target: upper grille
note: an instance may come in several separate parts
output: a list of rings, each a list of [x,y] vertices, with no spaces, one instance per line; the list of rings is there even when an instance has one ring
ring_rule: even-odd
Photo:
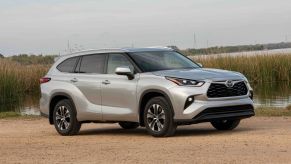
[[[207,92],[207,96],[210,98],[226,97],[239,96],[245,95],[249,92],[248,91],[247,87],[244,81],[242,81],[235,83],[232,87],[228,87],[223,83],[212,83],[209,88]]]

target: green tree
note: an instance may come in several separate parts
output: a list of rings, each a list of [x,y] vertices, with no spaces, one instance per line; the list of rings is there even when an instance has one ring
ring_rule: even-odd
[[[4,58],[4,55],[0,54],[0,58]]]

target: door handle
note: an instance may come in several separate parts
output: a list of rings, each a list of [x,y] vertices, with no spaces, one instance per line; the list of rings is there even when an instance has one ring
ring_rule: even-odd
[[[108,80],[104,80],[106,81],[102,81],[102,84],[106,85],[110,84],[110,81]]]
[[[76,78],[74,78],[70,80],[72,83],[78,82],[78,79]]]

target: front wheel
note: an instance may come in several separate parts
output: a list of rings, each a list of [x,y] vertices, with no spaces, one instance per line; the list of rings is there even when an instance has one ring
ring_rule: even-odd
[[[53,117],[54,125],[58,133],[65,136],[78,134],[79,131],[81,126],[81,123],[77,121],[76,114],[77,114],[75,108],[73,104],[70,100],[65,99],[60,101],[59,101],[55,107],[54,108]]]
[[[177,126],[174,121],[173,118],[173,111],[167,100],[163,97],[155,97],[151,99],[150,99],[146,105],[144,109],[144,124],[149,134],[150,134],[155,137],[165,137],[174,135]]]
[[[239,124],[240,122],[239,118],[238,120],[219,120],[213,121],[211,122],[212,126],[218,130],[231,130],[235,129]]]

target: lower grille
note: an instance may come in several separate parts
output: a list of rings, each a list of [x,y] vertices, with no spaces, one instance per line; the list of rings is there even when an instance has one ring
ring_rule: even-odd
[[[203,121],[202,120],[221,119],[231,117],[236,117],[251,116],[255,114],[254,111],[254,109],[252,105],[240,105],[236,106],[232,106],[220,107],[216,107],[208,108],[199,113],[199,114],[192,119],[197,120]]]
[[[207,92],[207,96],[210,98],[228,97],[239,96],[247,95],[248,91],[247,87],[244,81],[241,81],[236,83],[231,87],[227,87],[224,83],[212,83],[209,88]]]

